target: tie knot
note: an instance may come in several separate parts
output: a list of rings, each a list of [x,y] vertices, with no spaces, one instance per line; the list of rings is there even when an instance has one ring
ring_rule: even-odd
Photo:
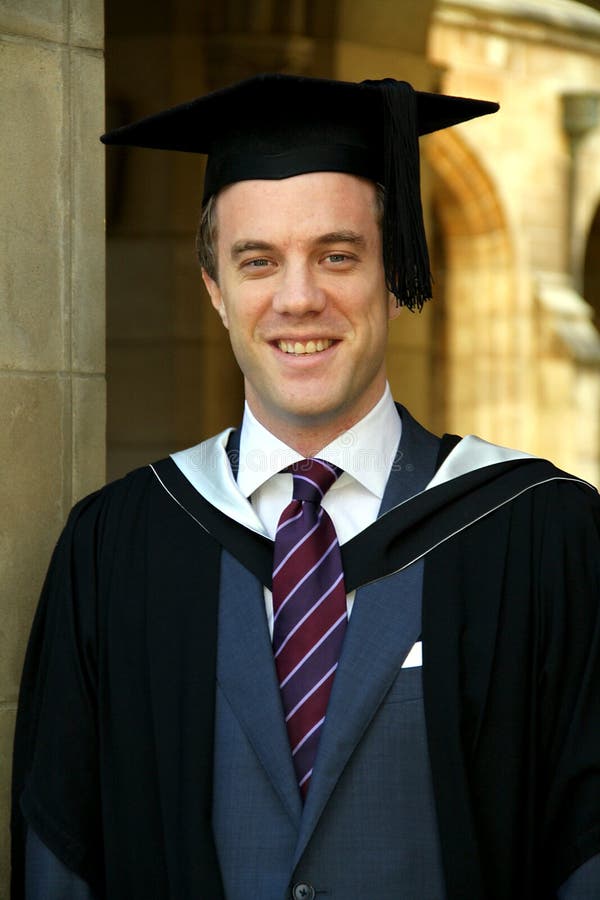
[[[303,501],[320,504],[323,497],[342,472],[338,467],[323,460],[310,458],[301,460],[286,469],[293,474],[293,499]]]

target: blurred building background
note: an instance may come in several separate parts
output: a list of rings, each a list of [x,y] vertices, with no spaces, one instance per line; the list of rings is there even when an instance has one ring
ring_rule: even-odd
[[[240,421],[242,388],[225,332],[204,295],[194,252],[203,162],[192,155],[112,149],[106,154],[106,242],[104,234],[104,153],[97,135],[114,126],[263,70],[356,80],[389,76],[410,80],[418,88],[500,101],[501,113],[423,139],[422,177],[436,295],[421,316],[404,311],[394,324],[388,361],[394,395],[434,431],[470,432],[547,457],[596,484],[600,481],[600,3],[543,0],[191,0],[0,0],[0,79],[3,114],[0,207],[0,445],[3,462],[0,535],[0,897],[8,892],[8,785],[11,742],[23,649],[49,554],[72,502],[110,478]]]

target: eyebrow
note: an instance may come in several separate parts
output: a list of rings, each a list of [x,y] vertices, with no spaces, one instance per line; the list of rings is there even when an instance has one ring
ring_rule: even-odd
[[[359,233],[349,230],[341,230],[327,233],[318,237],[316,241],[316,245],[326,245],[340,243],[345,243],[357,246],[365,246],[365,237]]]
[[[246,252],[255,251],[269,251],[273,249],[273,245],[265,241],[253,240],[241,240],[234,243],[231,248],[231,258],[235,260],[239,256]]]
[[[338,243],[343,243],[361,247],[365,245],[365,240],[364,236],[351,230],[339,230],[320,235],[316,238],[314,242],[316,246],[326,246]],[[231,258],[234,260],[240,256],[247,252],[262,251],[266,252],[274,250],[274,245],[265,241],[248,239],[235,242],[231,248]]]

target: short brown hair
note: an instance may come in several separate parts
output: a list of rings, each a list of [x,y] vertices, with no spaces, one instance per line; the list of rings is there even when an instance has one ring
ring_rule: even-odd
[[[216,204],[217,195],[213,194],[202,209],[196,236],[195,246],[198,259],[201,266],[213,280],[217,281],[217,255],[216,251],[217,237]]]

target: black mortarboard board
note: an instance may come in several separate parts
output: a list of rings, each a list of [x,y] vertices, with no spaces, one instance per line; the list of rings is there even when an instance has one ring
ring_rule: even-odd
[[[419,308],[431,295],[431,280],[421,204],[418,137],[497,110],[498,103],[415,91],[408,83],[391,79],[354,83],[279,74],[264,74],[248,79],[106,133],[100,138],[104,143],[208,154],[203,202],[228,184],[247,179],[278,179],[315,171],[343,172],[368,178],[385,186],[383,230],[383,258],[388,288],[402,305]]]

